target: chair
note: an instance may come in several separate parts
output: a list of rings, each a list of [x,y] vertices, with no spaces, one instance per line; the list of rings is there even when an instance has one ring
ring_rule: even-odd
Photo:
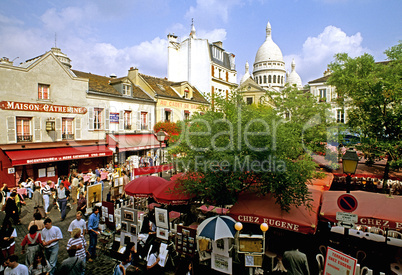
[[[319,250],[323,257],[325,258],[326,256],[327,247],[324,245],[320,245],[319,248]]]
[[[379,234],[380,235],[384,235],[384,230],[382,230],[381,228],[373,227],[372,227],[369,229],[369,233]]]
[[[358,263],[362,263],[362,261],[364,261],[367,256],[365,252],[362,250],[358,250],[356,253],[356,257],[355,257],[358,261]]]
[[[389,230],[387,234],[388,237],[390,237],[402,239],[402,233],[394,230]]]
[[[325,259],[324,261],[324,256],[320,254],[317,254],[316,257],[317,262],[318,266],[318,274],[321,275],[323,274],[324,265]]]
[[[373,270],[369,269],[366,265],[365,267],[361,268],[361,272],[360,275],[373,275]]]

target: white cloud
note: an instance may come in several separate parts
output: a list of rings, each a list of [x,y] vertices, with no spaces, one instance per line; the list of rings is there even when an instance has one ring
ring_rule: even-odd
[[[215,30],[209,31],[201,30],[196,32],[197,37],[203,38],[208,40],[210,43],[218,41],[222,41],[226,40],[226,37],[227,33],[225,29],[213,29]]]
[[[348,53],[351,57],[355,57],[369,51],[361,46],[363,38],[359,32],[353,35],[349,36],[343,31],[341,29],[334,26],[327,26],[322,33],[315,37],[308,37],[303,45],[302,53],[299,55],[289,55],[284,57],[288,69],[290,72],[290,65],[293,58],[295,58],[296,66],[296,70],[302,78],[303,84],[315,79],[321,77],[326,69],[328,64],[332,62],[336,53]]]
[[[211,21],[216,21],[216,19],[221,19],[224,23],[228,22],[230,8],[231,9],[234,7],[243,5],[242,0],[197,0],[196,6],[191,6],[187,12],[186,15],[187,18],[197,18],[206,22]]]

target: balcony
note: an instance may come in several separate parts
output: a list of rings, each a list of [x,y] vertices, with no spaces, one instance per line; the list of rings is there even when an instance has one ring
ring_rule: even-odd
[[[32,135],[17,135],[17,142],[32,142]]]
[[[74,134],[62,134],[62,139],[65,140],[74,140]]]

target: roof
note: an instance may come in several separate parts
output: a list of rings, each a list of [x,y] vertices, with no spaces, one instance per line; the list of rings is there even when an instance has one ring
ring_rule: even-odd
[[[164,78],[159,78],[142,74],[139,74],[143,79],[155,92],[158,96],[162,96],[179,99],[183,98],[175,91],[173,87],[178,86],[180,86],[186,83],[193,89],[193,97],[190,101],[195,101],[200,103],[209,104],[209,103],[201,94],[196,88],[192,86],[187,82],[173,82],[168,80]]]
[[[79,71],[75,70],[72,70],[78,77],[87,78],[89,79],[89,91],[91,91],[105,94],[106,95],[110,95],[119,96],[123,97],[123,95],[110,84],[116,83],[120,83],[126,79],[129,81],[127,77],[116,78],[112,78],[93,74]],[[139,99],[153,101],[153,99],[148,95],[139,87],[133,84],[132,87],[132,99]]]
[[[331,75],[326,75],[328,76],[323,76],[323,77],[307,82],[310,84],[320,83],[324,83],[327,82],[330,76]]]
[[[222,48],[215,44],[209,44],[210,55],[211,57],[211,61],[229,70],[234,70],[234,63],[232,68],[230,61],[230,57],[231,53],[229,53],[223,50]],[[214,58],[214,56],[212,52],[212,48],[215,47],[221,50],[222,50],[223,58],[223,60],[220,60],[216,58]]]

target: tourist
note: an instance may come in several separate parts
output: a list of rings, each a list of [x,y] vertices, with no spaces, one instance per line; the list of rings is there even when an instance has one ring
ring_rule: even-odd
[[[26,205],[24,198],[19,194],[18,195],[17,190],[18,189],[14,188],[11,193],[11,194],[15,194],[15,201],[18,211],[18,216],[20,216],[21,215],[22,205]]]
[[[102,186],[102,192],[104,189],[104,183],[101,179],[100,177],[97,177],[95,182],[93,183],[96,184],[101,184]]]
[[[6,215],[5,220],[12,219],[15,225],[20,224],[20,222],[17,204],[16,203],[16,199],[17,193],[13,192],[12,192],[6,201],[5,211]]]
[[[80,228],[74,228],[71,233],[71,237],[67,243],[67,250],[69,250],[72,246],[76,246],[77,250],[75,256],[76,256],[82,260],[85,266],[86,260],[86,250],[87,244],[83,236]],[[85,267],[82,274],[84,275],[85,273]]]
[[[55,271],[58,256],[59,244],[59,240],[63,239],[62,233],[59,227],[55,226],[52,226],[52,222],[50,218],[46,218],[44,222],[45,226],[45,227],[42,231],[42,243],[45,248],[45,254],[52,268],[50,274],[53,275]]]
[[[32,263],[29,267],[29,274],[32,275],[44,275],[44,274],[48,275],[50,272],[52,268],[48,261],[46,259],[41,249],[35,253],[33,264]]]
[[[87,261],[92,262],[96,255],[97,235],[101,234],[100,233],[99,228],[99,211],[100,211],[99,207],[95,206],[93,209],[93,212],[90,216],[88,222],[88,233],[89,231],[90,242],[88,252],[90,253],[90,257],[92,257]]]
[[[309,273],[310,275],[308,262],[306,254],[303,253],[299,251],[296,247],[295,242],[290,242],[291,248],[291,250],[287,251],[284,252],[282,262],[288,273],[289,274],[298,274],[309,275]]]
[[[86,174],[89,179],[88,181],[92,184],[94,183],[96,179],[96,175],[92,172],[92,169],[89,169],[87,174]]]
[[[99,167],[97,166],[95,170],[95,176],[100,178],[101,176],[101,171]]]
[[[127,244],[125,252],[127,252],[129,251],[131,255],[131,265],[135,267],[138,272],[139,270],[139,255],[136,249],[135,244],[134,242],[131,242]]]
[[[26,182],[27,183],[22,183],[24,188],[27,190],[28,198],[31,199],[33,195],[34,191],[33,189],[34,185],[34,181],[30,178],[28,178]]]
[[[86,200],[83,192],[80,192],[79,194],[79,198],[77,204],[77,213],[78,211],[80,212],[84,214],[84,216],[86,212],[87,202]]]
[[[63,183],[61,182],[59,185],[58,189],[57,187],[57,202],[58,202],[61,214],[61,221],[63,221],[65,219],[66,215],[66,210],[68,198],[70,194],[69,190],[65,188]]]
[[[21,243],[22,249],[22,253],[26,255],[25,264],[29,267],[34,261],[34,259],[36,252],[40,250],[40,245],[42,242],[41,235],[39,231],[38,233],[38,228],[36,225],[32,225],[29,230],[29,233],[26,235]],[[27,244],[28,248],[26,250],[24,249]]]
[[[7,266],[4,272],[5,275],[29,275],[28,267],[22,264],[19,264],[18,261],[18,256],[13,254],[13,255],[8,256],[8,257],[5,262]]]
[[[14,254],[15,248],[15,238],[17,237],[17,233],[10,220],[10,219],[6,218],[3,222],[3,223],[0,230],[0,245],[4,258],[6,258],[11,255]]]
[[[41,190],[44,201],[44,209],[47,216],[50,212],[49,208],[50,202],[50,198],[52,194],[51,189],[49,184],[53,183],[50,180],[46,182],[45,186]]]
[[[42,195],[41,195],[38,187],[35,186],[33,187],[34,191],[33,196],[34,208],[36,212],[40,213],[41,217],[44,218],[46,214],[45,215],[44,203],[44,199]]]
[[[77,246],[73,245],[68,249],[68,258],[64,260],[63,261],[59,267],[58,270],[57,274],[62,275],[80,275],[84,272],[85,264],[82,259],[76,256]]]
[[[75,172],[72,176],[71,190],[71,194],[73,202],[73,204],[76,204],[77,202],[77,194],[79,186],[79,180],[76,175]]]
[[[125,251],[123,255],[122,262],[118,265],[115,267],[113,275],[126,275],[126,270],[131,264],[131,255],[130,251]]]
[[[159,256],[159,250],[160,244],[156,243],[155,242],[152,246],[152,247],[147,259],[147,273],[145,274],[151,274],[158,275],[163,274],[163,272],[158,263],[159,263],[160,259],[158,256]]]
[[[45,227],[44,225],[44,221],[43,223],[42,217],[40,213],[34,213],[33,218],[34,216],[34,220],[30,222],[28,226],[28,231],[32,225],[36,225],[39,231],[41,230]]]
[[[86,223],[84,219],[82,219],[82,212],[80,211],[79,210],[76,214],[76,219],[71,222],[68,228],[68,232],[72,233],[74,229],[79,228],[82,233],[83,237],[85,235],[86,231]]]

